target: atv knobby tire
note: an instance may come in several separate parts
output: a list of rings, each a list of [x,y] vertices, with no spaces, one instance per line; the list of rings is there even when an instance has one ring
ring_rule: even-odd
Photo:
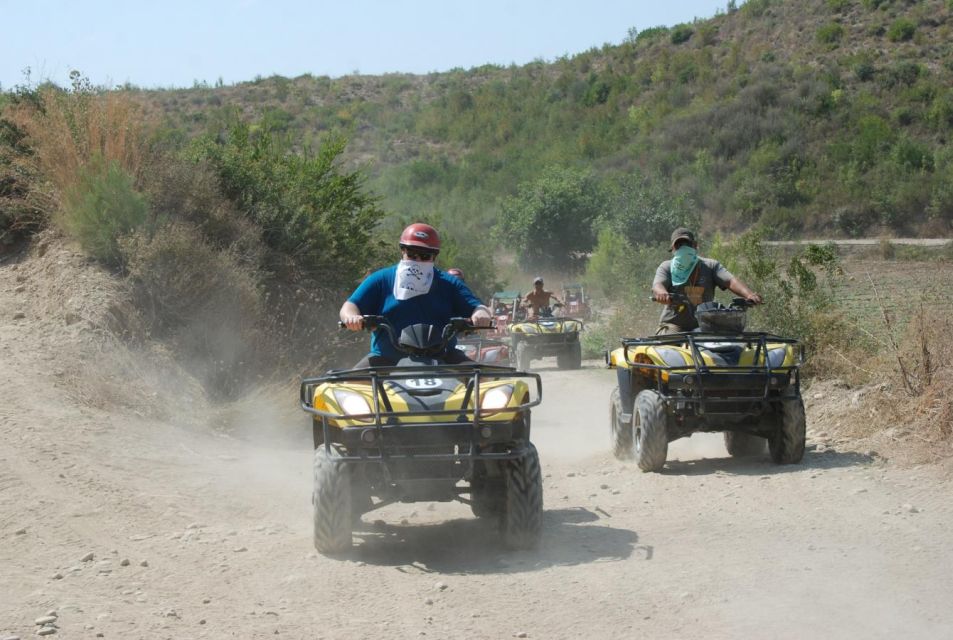
[[[515,350],[517,369],[521,371],[530,371],[531,360],[529,347],[525,342],[521,341],[517,343]]]
[[[313,494],[314,546],[320,552],[329,554],[338,553],[351,549],[352,539],[351,470],[347,464],[339,459],[337,452],[332,449],[329,456],[324,447],[315,449],[313,470],[314,482]]]
[[[614,458],[621,460],[630,460],[633,456],[632,423],[628,422],[621,424],[619,418],[621,406],[620,394],[618,388],[615,388],[610,395],[610,424],[612,447]]]
[[[561,353],[557,354],[557,366],[561,369],[579,369],[581,366],[581,345],[578,341],[568,345]]]
[[[470,506],[475,517],[482,518],[499,517],[503,511],[505,500],[505,490],[503,478],[498,476],[490,477],[483,476],[475,477],[471,483],[470,490]]]
[[[634,454],[638,467],[645,472],[656,472],[662,469],[666,460],[668,439],[664,401],[658,392],[650,390],[643,390],[636,396],[632,417],[632,434]]]
[[[504,480],[504,501],[500,524],[504,544],[510,549],[528,549],[536,546],[540,538],[542,522],[543,494],[542,479],[538,454],[534,445],[529,444],[528,452],[520,458],[506,461],[503,466]]]
[[[723,433],[725,446],[729,454],[733,457],[746,457],[758,455],[764,452],[766,441],[763,437],[736,431],[726,431]]]
[[[769,449],[772,461],[778,464],[791,464],[801,462],[804,453],[806,434],[806,418],[803,403],[800,397],[795,399],[781,401],[781,427],[769,437]]]

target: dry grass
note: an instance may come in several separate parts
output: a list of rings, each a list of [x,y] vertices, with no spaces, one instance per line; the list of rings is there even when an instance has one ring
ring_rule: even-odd
[[[14,120],[28,135],[36,156],[39,169],[61,195],[74,185],[82,168],[95,158],[118,165],[138,182],[143,172],[148,124],[142,115],[138,104],[126,93],[112,92],[101,94],[79,91],[69,92],[50,87],[38,90],[37,104],[26,102],[20,104],[13,115]]]

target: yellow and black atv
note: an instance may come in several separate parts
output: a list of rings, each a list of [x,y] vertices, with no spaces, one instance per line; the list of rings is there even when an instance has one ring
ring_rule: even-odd
[[[475,330],[467,319],[455,318],[444,328],[420,324],[405,328],[399,336],[382,316],[364,316],[364,329],[384,331],[404,358],[395,366],[330,371],[322,376],[301,381],[301,407],[313,416],[314,458],[313,517],[315,548],[324,553],[338,553],[351,547],[353,529],[364,513],[395,502],[458,500],[469,504],[477,517],[497,518],[504,543],[511,548],[529,548],[539,541],[542,517],[542,478],[537,450],[530,440],[530,409],[541,401],[542,386],[538,375],[518,372],[513,368],[472,362],[445,364],[456,333]]]
[[[660,471],[666,462],[668,443],[696,432],[724,432],[725,447],[732,456],[756,455],[764,450],[766,440],[772,461],[783,465],[801,461],[805,447],[806,425],[798,371],[804,360],[803,346],[796,340],[761,332],[744,332],[747,301],[736,297],[728,308],[718,303],[704,303],[695,309],[700,328],[690,332],[622,340],[622,347],[606,354],[608,366],[617,370],[618,385],[610,397],[610,422],[614,455],[621,460],[634,458],[642,471]],[[673,295],[673,303],[690,304],[687,298]]]
[[[581,346],[579,335],[583,327],[583,321],[567,317],[554,317],[551,307],[543,307],[538,315],[510,325],[509,330],[511,337],[511,357],[515,358],[517,369],[529,372],[532,360],[555,355],[559,369],[578,369],[581,365]]]

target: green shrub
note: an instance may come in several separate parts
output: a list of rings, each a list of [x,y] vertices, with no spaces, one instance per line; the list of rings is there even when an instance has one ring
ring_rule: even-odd
[[[932,171],[934,167],[932,151],[925,145],[909,138],[903,138],[894,145],[891,155],[895,163],[904,169],[910,171],[917,171],[921,170]]]
[[[882,7],[885,7],[889,5],[890,0],[862,0],[862,4],[865,9],[870,10],[876,10]]]
[[[873,63],[867,60],[860,60],[853,67],[854,76],[861,82],[872,80],[876,72],[876,68]]]
[[[48,189],[44,189],[42,177],[33,157],[33,153],[28,145],[26,133],[14,123],[7,119],[0,117],[0,253],[6,244],[12,244],[46,225],[50,212],[55,208],[52,196]]]
[[[928,113],[928,117],[931,123],[939,130],[944,131],[953,128],[953,91],[948,91],[934,98]]]
[[[674,27],[670,34],[670,39],[673,44],[677,45],[686,42],[690,39],[694,32],[693,28],[685,23]]]
[[[833,294],[831,283],[841,272],[840,259],[834,246],[810,245],[790,258],[785,265],[781,256],[769,253],[757,232],[743,235],[733,242],[718,242],[712,247],[711,255],[717,258],[733,273],[762,295],[765,303],[751,312],[749,327],[798,338],[804,342],[812,354],[825,345],[850,346],[851,334],[843,320],[844,314]]]
[[[669,33],[669,28],[664,26],[656,26],[643,30],[636,35],[636,42],[649,42],[657,39]]]
[[[146,197],[135,190],[132,178],[114,161],[108,163],[95,156],[87,165],[79,170],[76,182],[65,192],[63,209],[58,219],[64,230],[78,241],[87,254],[111,266],[120,265],[119,239],[144,225],[149,215],[149,205]]]
[[[899,106],[891,112],[891,119],[899,125],[902,126],[907,126],[913,123],[916,115],[914,110],[906,106]]]
[[[909,41],[913,38],[916,31],[916,25],[908,19],[904,18],[899,18],[890,25],[887,32],[888,39],[893,42]]]
[[[827,0],[827,4],[829,8],[832,12],[838,13],[842,13],[846,11],[852,4],[852,0]]]
[[[836,23],[830,23],[819,27],[816,33],[816,39],[819,43],[826,44],[833,44],[838,42],[843,38],[844,32],[843,25]]]
[[[605,213],[607,202],[607,195],[603,186],[590,172],[557,166],[552,166],[545,169],[537,179],[520,184],[515,195],[507,198],[502,202],[500,215],[496,230],[497,237],[506,245],[516,250],[520,265],[527,268],[551,267],[568,270],[573,270],[580,253],[590,252],[593,245],[593,223]]]
[[[761,17],[773,3],[773,0],[748,0],[742,7],[742,12],[751,17]]]
[[[309,277],[319,274],[328,283],[339,279],[350,282],[354,274],[363,272],[373,251],[372,231],[383,215],[376,198],[364,191],[364,176],[360,171],[348,172],[340,169],[337,163],[347,143],[342,139],[331,139],[315,153],[308,149],[295,150],[291,139],[260,127],[254,128],[243,122],[232,120],[225,131],[203,137],[193,145],[192,155],[195,160],[205,162],[218,175],[223,193],[243,215],[260,227],[265,244],[283,260],[289,260],[295,265],[294,269]]]

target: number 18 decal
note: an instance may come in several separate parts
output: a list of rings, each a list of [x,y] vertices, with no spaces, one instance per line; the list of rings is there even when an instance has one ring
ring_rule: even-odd
[[[440,386],[440,380],[435,378],[420,378],[416,379],[407,379],[407,386],[415,388],[431,388]]]

